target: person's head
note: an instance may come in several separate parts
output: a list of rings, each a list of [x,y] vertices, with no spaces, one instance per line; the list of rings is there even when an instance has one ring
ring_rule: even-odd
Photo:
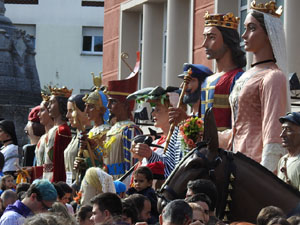
[[[73,192],[73,189],[65,182],[61,181],[56,184],[61,188],[64,193],[63,197],[59,197],[59,202],[63,203],[64,204],[69,203],[71,197]]]
[[[43,100],[40,105],[40,110],[38,114],[39,119],[41,124],[45,126],[50,125],[48,124],[53,124],[53,119],[50,117],[48,108],[49,102],[49,98],[51,97],[42,94],[43,98]]]
[[[17,195],[16,192],[15,192],[12,190],[6,190],[1,194],[1,198],[3,203],[3,208],[6,208],[9,204],[13,204],[17,199]]]
[[[165,208],[163,209],[162,214],[160,217],[160,224],[165,225],[185,225],[190,223],[193,219],[193,212],[191,206],[183,200],[180,199],[172,201],[171,202],[167,204]]]
[[[127,100],[126,97],[137,90],[138,80],[138,73],[135,73],[125,79],[121,80],[112,80],[108,81],[107,87],[105,91],[105,93],[108,97],[108,108],[111,115],[111,117],[116,117],[116,121],[121,121],[129,119],[132,117],[131,112],[133,111],[135,102],[132,100]],[[139,55],[138,57],[136,66],[138,66],[139,62]]]
[[[93,220],[95,224],[96,223],[102,222],[112,217],[113,216],[117,216],[122,214],[122,204],[121,200],[118,195],[117,195],[113,193],[106,192],[108,193],[102,193],[98,195],[91,199],[91,203],[93,204],[92,215],[91,220]]]
[[[101,91],[97,89],[96,90],[88,94],[86,94],[83,98],[84,103],[85,101],[85,107],[84,111],[87,115],[87,116],[90,121],[94,121],[96,123],[102,123],[107,122],[109,115],[109,113],[107,107],[108,103],[108,99],[106,95]]]
[[[30,185],[30,183],[29,183],[23,182],[25,183],[19,183],[16,187],[16,192],[18,193],[22,191],[26,191],[25,192],[29,189]]]
[[[294,155],[300,153],[300,113],[298,112],[294,112],[292,113],[288,113],[287,115],[280,117],[279,121],[281,122],[282,126],[282,131],[280,135],[282,142],[282,146],[287,149],[289,153]]]
[[[43,126],[40,122],[40,120],[38,115],[40,111],[40,106],[35,106],[37,107],[32,108],[28,116],[28,121],[24,129],[25,132],[30,140],[31,144],[37,144],[35,143],[45,132],[44,124]]]
[[[213,212],[216,206],[217,200],[217,196],[218,194],[217,189],[215,185],[212,181],[204,179],[196,179],[198,180],[190,181],[189,181],[187,185],[187,189],[186,198],[193,196],[193,195],[201,193],[206,194],[211,201],[211,204],[209,205],[209,209],[212,213]]]
[[[59,215],[60,215],[68,221],[68,224],[73,225],[77,224],[75,219],[74,216],[71,215],[68,211],[67,207],[63,203],[59,202],[54,202],[51,208],[51,209],[48,210],[49,212],[58,214]]]
[[[10,189],[14,187],[14,177],[11,175],[4,175],[1,180],[1,189],[3,190]]]
[[[195,203],[201,206],[203,212],[205,216],[209,217],[209,210],[211,207],[211,201],[207,195],[202,193],[199,193],[185,199],[186,202],[191,203]]]
[[[201,89],[201,85],[205,78],[213,73],[209,68],[203,65],[197,64],[191,64],[185,63],[183,67],[183,70],[184,74],[181,74],[177,76],[180,78],[184,78],[184,77],[188,71],[191,71],[191,79],[188,83],[188,88],[187,86],[186,92],[183,99],[183,103],[187,104],[191,104],[195,103],[200,99]]]
[[[300,216],[292,216],[287,219],[287,220],[290,224],[291,225],[296,225],[300,224]]]
[[[257,225],[267,225],[271,219],[273,219],[275,217],[284,217],[284,213],[280,208],[273,206],[268,206],[263,208],[262,208],[259,213],[257,217]]]
[[[114,183],[114,187],[115,185],[116,194],[118,194],[120,198],[124,198],[125,197],[126,187],[126,186],[123,182],[116,180],[112,182]]]
[[[13,144],[18,145],[16,133],[15,128],[14,122],[9,120],[1,120],[0,123],[0,141],[4,143],[4,142],[9,141],[11,141]]]
[[[77,128],[80,125],[84,126],[84,125],[88,124],[88,118],[85,112],[84,113],[85,105],[85,104],[83,100],[81,99],[85,96],[82,94],[78,94],[76,95],[72,95],[72,96],[68,98],[67,107],[67,112],[66,116],[70,124],[73,128]]]
[[[192,208],[193,212],[193,222],[199,221],[200,222],[204,224],[208,224],[207,223],[209,220],[209,215],[204,213],[204,210],[199,204],[195,203],[188,203],[191,208]]]
[[[205,26],[203,34],[204,36],[204,41],[202,45],[205,49],[207,59],[211,60],[212,59],[216,59],[217,61],[223,58],[228,52],[232,60],[237,67],[240,68],[244,67],[246,65],[246,61],[245,54],[242,50],[240,46],[240,37],[237,31],[238,24],[240,19],[236,17],[231,13],[227,13],[226,15],[221,14],[217,14],[213,15],[207,13],[204,18],[205,18]]]
[[[84,205],[80,207],[78,212],[76,214],[77,221],[79,224],[80,225],[92,225],[94,224],[92,220],[90,219],[92,215],[92,208],[94,208],[90,205]]]
[[[52,204],[56,201],[57,197],[57,193],[55,188],[54,187],[48,180],[44,180],[36,179],[30,186],[30,187],[26,193],[26,197],[21,201],[29,208],[30,208],[33,213],[38,213],[47,211],[48,209],[52,207]]]
[[[136,207],[133,202],[129,199],[130,200],[126,199],[122,200],[122,217],[124,221],[131,225],[131,224],[135,224],[138,220],[138,211]]]
[[[151,203],[149,199],[145,196],[141,194],[134,194],[132,195],[131,195],[125,200],[130,201],[135,205],[135,206],[138,211],[138,221],[141,222],[146,222],[149,218],[150,220],[151,214]]]
[[[39,213],[25,219],[24,225],[70,225],[70,224],[67,220],[67,219],[55,213]]]
[[[135,170],[133,176],[134,176],[134,180],[133,181],[134,187],[137,191],[141,191],[147,188],[152,186],[153,180],[153,175],[151,171],[148,167],[144,166],[142,166]]]
[[[290,225],[290,224],[285,218],[281,217],[275,217],[271,219],[267,224],[268,225]]]
[[[170,106],[169,102],[168,102],[164,104],[161,103],[160,100],[158,101],[159,100],[155,101],[155,105],[153,111],[152,110],[152,115],[154,123],[154,126],[159,128],[164,127],[165,127],[166,124],[168,124],[169,117],[168,114],[168,109]]]
[[[246,18],[244,24],[245,28],[245,32],[241,35],[244,40],[245,46],[244,45],[245,51],[256,53],[267,46],[271,49],[272,49],[271,45],[266,29],[264,21],[264,18],[263,14],[256,11],[252,11],[254,12],[249,13]]]
[[[72,94],[72,90],[68,90],[66,87],[60,88],[52,88],[50,87],[51,94],[48,107],[50,117],[51,117],[54,119],[60,118],[63,121],[67,121],[66,115],[67,113],[67,105],[68,99],[71,95]]]

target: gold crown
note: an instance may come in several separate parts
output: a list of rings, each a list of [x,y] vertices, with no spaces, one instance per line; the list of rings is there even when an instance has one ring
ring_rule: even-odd
[[[69,98],[71,96],[73,89],[69,90],[70,89],[66,89],[68,88],[64,86],[61,88],[53,87],[53,89],[50,85],[49,88],[49,89],[52,95],[57,96],[59,96]]]
[[[96,75],[96,78],[93,72],[91,72],[92,77],[93,75],[93,81],[94,85],[98,91],[99,89],[100,91],[100,88],[102,84],[102,76],[101,78],[102,72],[100,72],[98,78]]]
[[[42,92],[41,91],[41,96],[43,100],[43,101],[48,102],[50,98],[50,96]]]
[[[233,29],[237,29],[239,24],[240,18],[238,17],[234,17],[233,13],[227,13],[226,15],[222,14],[209,14],[207,11],[204,17],[205,21],[205,27],[210,26],[218,26]]]
[[[264,4],[262,3],[256,5],[256,1],[252,1],[251,3],[251,7],[250,8],[255,10],[270,14],[274,16],[279,18],[282,14],[283,11],[282,6],[276,7],[276,3],[272,1],[269,2]]]

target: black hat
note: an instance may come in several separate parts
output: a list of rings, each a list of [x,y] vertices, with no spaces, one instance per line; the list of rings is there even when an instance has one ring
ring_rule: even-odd
[[[11,136],[11,138],[14,144],[16,145],[18,144],[16,135],[15,128],[13,121],[7,120],[3,120],[1,121],[0,122],[0,128],[6,133]]]
[[[283,123],[287,121],[299,126],[300,126],[300,112],[294,112],[292,113],[287,113],[287,115],[280,117],[279,120],[282,124]]]

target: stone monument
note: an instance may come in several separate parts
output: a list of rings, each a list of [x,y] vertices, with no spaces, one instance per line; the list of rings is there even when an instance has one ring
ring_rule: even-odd
[[[40,91],[41,91],[39,78],[35,62],[35,46],[34,48],[35,39],[32,35],[26,34],[26,32],[18,29],[14,26],[9,18],[5,16],[5,11],[4,0],[0,0],[0,118],[8,119],[14,121],[16,128],[19,145],[21,146],[29,142],[24,132],[24,128],[27,122],[27,118],[30,108],[40,104],[41,100]]]

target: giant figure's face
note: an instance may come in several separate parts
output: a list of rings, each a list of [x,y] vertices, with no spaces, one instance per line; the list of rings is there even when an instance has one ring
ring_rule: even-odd
[[[48,108],[50,117],[54,118],[58,118],[60,116],[59,105],[59,104],[55,96],[53,94],[50,98]]]
[[[282,146],[286,148],[289,152],[293,154],[297,152],[300,145],[300,126],[297,125],[287,121],[282,124],[282,131],[280,135],[282,142]]]
[[[265,31],[257,20],[250,14],[248,14],[245,20],[244,24],[245,28],[245,32],[243,33],[242,38],[244,39],[245,47],[245,51],[251,52],[255,53],[265,48],[266,45],[270,45],[270,42],[268,37]]]
[[[48,102],[47,104],[45,101],[42,101],[41,105],[40,103],[40,110],[38,114],[40,121],[41,124],[45,126],[50,123],[52,122],[52,120],[49,114],[49,112],[47,106]]]
[[[198,78],[192,78],[188,85],[186,92],[183,99],[183,103],[186,104],[193,104],[197,102],[200,98],[201,93],[201,89]]]
[[[218,60],[222,58],[225,54],[227,52],[228,48],[224,43],[223,37],[221,32],[217,27],[213,26],[209,27],[205,27],[203,32],[204,40],[202,45],[205,49],[206,56],[208,60],[214,59]]]

